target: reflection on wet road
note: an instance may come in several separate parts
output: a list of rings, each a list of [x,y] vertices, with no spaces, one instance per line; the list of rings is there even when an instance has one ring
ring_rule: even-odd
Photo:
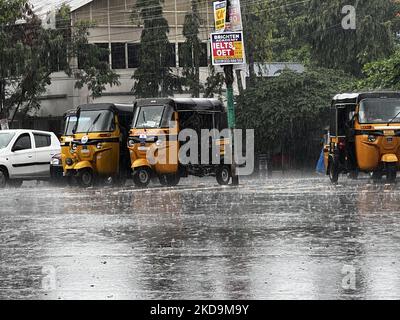
[[[155,187],[147,190],[137,190],[132,187],[83,190],[74,188],[59,188],[26,186],[19,190],[5,189],[0,196],[0,299],[74,299],[313,299],[400,298],[400,185],[371,184],[368,180],[346,181],[336,187],[330,185],[326,178],[244,181],[238,188],[217,186],[213,180],[197,180],[193,183],[185,182],[180,186],[172,189]]]

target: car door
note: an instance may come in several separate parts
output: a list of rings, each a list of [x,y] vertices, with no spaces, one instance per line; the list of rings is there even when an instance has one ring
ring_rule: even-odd
[[[15,141],[11,149],[11,153],[9,157],[12,169],[11,173],[13,177],[18,178],[35,177],[35,164],[36,160],[35,153],[33,148],[32,137],[30,133],[26,132],[27,133],[21,133]]]
[[[39,133],[33,132],[34,140],[35,144],[36,162],[35,171],[37,176],[45,178],[50,176],[50,166],[51,158],[57,153],[52,144],[52,137],[50,133]]]

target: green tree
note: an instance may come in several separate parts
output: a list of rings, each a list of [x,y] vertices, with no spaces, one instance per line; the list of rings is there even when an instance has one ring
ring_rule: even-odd
[[[179,87],[177,76],[172,75],[171,66],[175,60],[175,55],[171,50],[171,46],[168,37],[169,29],[168,22],[163,16],[162,0],[138,0],[136,3],[136,11],[133,12],[133,20],[143,25],[140,42],[140,52],[139,54],[140,64],[135,72],[133,77],[136,81],[133,90],[137,97],[164,97],[173,94],[174,89]]]
[[[358,82],[358,87],[363,90],[387,89],[396,90],[400,90],[400,50],[397,50],[393,55],[388,58],[369,63],[364,66],[363,71],[365,78],[364,78]]]
[[[302,28],[296,29],[298,38],[308,44],[311,49],[311,58],[317,66],[333,69],[340,69],[357,76],[360,76],[363,65],[372,61],[386,57],[393,52],[394,38],[393,21],[395,18],[395,11],[396,6],[389,0],[384,1],[380,0],[366,0],[362,1],[356,0],[350,2],[347,0],[311,0],[308,6],[308,13]],[[342,13],[343,6],[353,4],[355,8],[356,18],[356,29],[343,29],[342,22],[346,15]]]
[[[225,85],[225,77],[223,73],[219,73],[215,70],[214,66],[210,66],[209,69],[209,74],[206,80],[204,97],[207,98],[213,98],[216,96],[220,99],[222,98],[224,85]]]
[[[80,87],[86,84],[94,97],[101,94],[107,84],[113,85],[118,83],[118,77],[107,65],[105,69],[98,59],[101,55],[94,45],[87,45],[88,25],[78,25],[75,32],[71,34],[70,27],[70,17],[69,8],[64,6],[58,11],[55,31],[43,29],[40,19],[34,15],[30,5],[22,0],[5,1],[0,0],[0,87],[1,117],[9,118],[11,109],[14,109],[12,119],[19,110],[25,112],[33,108],[40,108],[39,96],[45,92],[47,86],[51,84],[51,74],[55,71],[64,71],[70,75],[74,74],[77,80],[76,86]],[[68,61],[79,53],[91,58],[88,60],[84,60],[80,70],[72,70]]]
[[[84,21],[77,23],[72,34],[72,40],[69,47],[69,51],[70,57],[78,57],[79,61],[78,68],[72,68],[68,64],[66,71],[68,75],[73,75],[76,80],[75,87],[80,89],[86,85],[91,93],[92,98],[99,97],[106,88],[107,85],[113,86],[117,86],[120,84],[118,75],[110,68],[109,63],[103,57],[108,57],[109,50],[97,46],[89,43],[87,38],[88,30],[92,24]]]
[[[255,130],[255,140],[256,152],[265,153],[272,153],[276,148],[293,157],[299,165],[305,165],[308,155],[317,156],[319,146],[318,135],[323,127],[329,123],[329,107],[332,97],[340,91],[350,89],[353,79],[341,72],[324,69],[313,69],[300,74],[292,71],[284,71],[280,76],[269,79],[258,80],[255,85],[249,88],[237,98],[237,123],[239,128]]]
[[[198,0],[191,0],[192,10],[186,14],[183,29],[183,34],[186,40],[182,46],[182,52],[181,56],[183,63],[183,84],[188,87],[192,97],[199,97],[202,86],[200,83],[200,55],[205,53],[202,52],[201,40],[199,38],[200,18],[198,8]]]

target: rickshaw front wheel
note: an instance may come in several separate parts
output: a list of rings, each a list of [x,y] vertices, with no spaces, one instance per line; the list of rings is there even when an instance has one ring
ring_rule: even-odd
[[[140,167],[136,169],[133,175],[133,181],[136,186],[142,188],[144,188],[148,186],[151,180],[151,170],[147,167]]]
[[[86,188],[93,186],[94,182],[94,174],[92,170],[87,168],[86,169],[82,169],[80,173],[79,172],[78,181],[80,186]]]
[[[228,166],[224,165],[219,168],[216,173],[216,177],[218,184],[223,185],[228,185],[231,177],[231,168]]]

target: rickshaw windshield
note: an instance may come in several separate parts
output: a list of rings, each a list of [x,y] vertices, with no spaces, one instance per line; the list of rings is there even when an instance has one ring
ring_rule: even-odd
[[[6,148],[14,136],[15,135],[14,133],[6,132],[0,132],[0,149]]]
[[[362,124],[386,124],[390,122],[400,122],[400,99],[387,98],[383,99],[375,98],[369,98],[361,101],[360,105],[359,114],[359,122]]]
[[[81,111],[77,120],[75,133],[82,133],[105,132],[109,132],[113,131],[113,121],[114,115],[112,111],[108,110],[103,110],[97,111]]]
[[[162,124],[163,117],[165,109],[165,106],[146,106],[138,109],[135,116],[134,125],[135,128],[160,128]]]
[[[73,135],[73,130],[75,126],[77,121],[77,117],[75,116],[68,116],[67,118],[66,116],[65,123],[64,136],[69,136]]]

